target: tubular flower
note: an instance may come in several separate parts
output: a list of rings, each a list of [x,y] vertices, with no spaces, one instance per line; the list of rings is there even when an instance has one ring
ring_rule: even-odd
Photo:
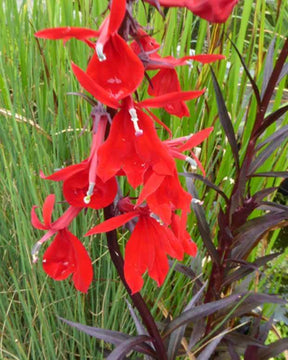
[[[31,213],[31,220],[32,224],[35,228],[48,231],[35,245],[32,251],[33,260],[35,263],[38,259],[38,253],[41,245],[51,237],[56,234],[56,236],[50,246],[48,247],[43,256],[43,269],[49,276],[55,280],[63,280],[73,274],[72,279],[76,289],[82,292],[87,292],[92,280],[93,274],[91,260],[85,248],[79,239],[68,230],[68,226],[82,209],[70,206],[60,218],[54,222],[51,222],[52,214],[55,201],[55,195],[49,195],[46,199],[43,206],[43,224],[38,218],[35,211],[36,206],[33,206]]]
[[[40,175],[46,179],[56,181],[63,181],[63,193],[65,198],[70,205],[77,207],[87,207],[97,209],[107,206],[113,202],[117,192],[117,184],[115,178],[111,177],[105,184],[98,175],[97,177],[98,155],[98,150],[104,140],[105,131],[107,122],[107,116],[105,112],[101,113],[101,108],[94,123],[94,131],[92,144],[89,158],[86,160],[78,164],[72,165],[60,170],[49,176]]]
[[[175,167],[172,175],[159,175],[148,170],[144,178],[144,185],[136,204],[138,206],[146,200],[147,203],[152,212],[156,214],[166,225],[170,225],[172,220],[172,214],[177,209],[185,213],[189,212],[192,196],[181,187],[177,172]]]
[[[155,172],[159,174],[173,174],[175,165],[173,159],[169,154],[165,146],[163,146],[157,135],[153,122],[145,113],[140,110],[135,110],[133,102],[128,99],[124,102],[122,109],[114,116],[110,130],[109,137],[99,149],[99,161],[97,171],[98,176],[105,182],[114,176],[121,170],[125,173],[131,186],[135,188],[143,183],[144,175],[149,167]]]
[[[234,7],[238,2],[238,0],[144,0],[157,7],[161,5],[165,7],[185,7],[198,16],[211,22],[216,23],[221,23],[225,22],[230,15]]]
[[[207,64],[215,62],[215,61],[225,59],[225,56],[220,54],[206,54],[190,55],[179,58],[176,58],[172,56],[162,57],[156,51],[160,50],[160,46],[153,37],[149,36],[146,32],[139,28],[137,34],[136,40],[131,43],[131,47],[135,53],[139,56],[144,65],[146,70],[165,69],[172,69],[178,66],[188,65],[188,60],[193,60],[199,62],[203,64]]]
[[[124,271],[125,279],[133,294],[141,290],[143,283],[142,275],[147,271],[150,277],[155,280],[158,286],[161,286],[164,281],[169,269],[167,255],[180,260],[183,259],[184,253],[195,256],[197,251],[196,245],[191,241],[190,237],[188,239],[186,230],[181,229],[181,220],[176,214],[173,224],[173,229],[163,224],[155,218],[155,216],[147,206],[135,208],[133,204],[125,199],[119,201],[121,210],[121,201],[125,203],[125,207],[126,213],[107,220],[91,229],[86,235],[90,235],[110,231],[125,224],[133,218],[138,217],[138,220],[130,238],[127,243],[125,250]]]
[[[117,108],[117,102],[135,91],[142,81],[144,76],[144,68],[139,58],[125,41],[117,32],[123,21],[126,11],[126,0],[113,0],[110,13],[100,27],[99,31],[90,30],[86,28],[68,27],[41,30],[35,33],[36,37],[52,39],[63,39],[65,42],[72,38],[76,38],[87,43],[91,47],[95,48],[95,52],[91,59],[85,72],[72,63],[73,70],[81,85],[86,89],[85,85],[91,88],[96,88],[97,96],[93,93],[95,90],[87,89],[90,93],[102,102],[110,106]],[[99,37],[95,44],[87,39],[91,37]],[[103,97],[108,99],[103,102]],[[110,98],[110,103],[106,101]]]
[[[163,141],[163,145],[167,146],[169,152],[172,157],[187,161],[191,166],[195,167],[199,167],[205,177],[205,171],[201,163],[194,153],[191,150],[192,148],[197,146],[203,142],[209,135],[213,129],[213,126],[202,130],[195,134],[192,134],[187,136],[174,139],[168,140]],[[183,152],[189,150],[192,157],[184,155]]]
[[[181,91],[180,85],[176,71],[173,69],[161,69],[151,80],[148,89],[148,94],[151,96],[157,96],[177,91]],[[175,115],[181,118],[184,116],[189,116],[190,114],[187,105],[182,101],[175,102],[170,102],[165,105],[164,108],[169,114]]]

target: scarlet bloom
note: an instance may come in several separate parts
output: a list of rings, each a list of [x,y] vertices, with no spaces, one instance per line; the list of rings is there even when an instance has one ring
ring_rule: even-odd
[[[36,32],[35,36],[43,38],[54,39],[62,39],[66,41],[73,37],[85,42],[96,51],[92,57],[85,72],[72,63],[73,70],[81,85],[86,89],[85,85],[89,87],[88,91],[99,100],[109,106],[117,108],[118,101],[124,98],[128,95],[134,92],[141,82],[144,76],[144,67],[138,57],[125,41],[117,32],[124,18],[126,11],[126,0],[113,0],[111,6],[111,11],[100,27],[99,32],[85,28],[68,27],[64,28],[46,29]],[[87,38],[99,37],[95,45]],[[95,90],[98,95],[95,96]]]
[[[203,64],[209,64],[214,62],[218,60],[225,59],[225,56],[220,54],[204,54],[190,55],[179,58],[176,58],[172,56],[161,57],[157,52],[160,50],[160,46],[153,37],[149,36],[146,32],[139,28],[137,32],[136,39],[131,43],[131,47],[135,53],[139,56],[144,65],[146,70],[165,69],[173,69],[178,66],[188,65],[188,60],[193,60],[199,62]]]
[[[169,154],[165,146],[163,146],[154,127],[154,123],[145,113],[140,110],[135,110],[133,103],[127,98],[121,110],[114,116],[110,130],[109,137],[99,149],[99,161],[97,171],[98,176],[105,182],[114,176],[121,170],[124,172],[131,186],[135,188],[143,183],[144,175],[148,168],[159,174],[172,174],[175,166],[173,159]]]
[[[185,229],[183,231],[183,225],[180,218],[174,214],[173,224],[171,228],[163,224],[155,218],[148,206],[140,207],[136,208],[127,198],[119,201],[119,208],[128,212],[107,220],[91,229],[86,235],[90,235],[110,231],[119,227],[138,216],[138,220],[130,238],[127,243],[125,250],[124,271],[125,279],[133,294],[141,290],[143,283],[142,275],[147,271],[150,277],[155,280],[158,286],[161,286],[164,281],[169,269],[167,255],[177,259],[182,260],[185,253],[195,257],[197,250],[197,246],[191,240],[189,235]]]
[[[150,84],[148,88],[148,94],[151,96],[157,96],[177,91],[181,91],[181,89],[177,74],[174,69],[161,69],[151,80]],[[164,109],[169,113],[177,116],[181,118],[184,116],[189,116],[190,114],[187,106],[184,101],[178,101],[174,102],[170,102],[165,104]]]
[[[82,292],[87,292],[93,278],[92,264],[89,256],[85,248],[79,239],[68,230],[68,226],[81,210],[81,209],[73,207],[69,207],[65,213],[60,218],[54,222],[51,221],[53,209],[55,201],[55,195],[49,195],[46,199],[43,206],[43,224],[38,218],[35,211],[36,206],[33,206],[31,213],[31,220],[32,224],[35,228],[48,231],[35,245],[32,251],[34,262],[38,260],[37,256],[41,245],[51,237],[56,234],[56,236],[50,246],[48,247],[43,256],[43,269],[49,276],[55,280],[64,280],[73,274],[72,279],[76,289]]]
[[[225,22],[230,15],[234,7],[238,2],[238,0],[144,0],[148,2],[153,5],[161,5],[165,7],[185,7],[191,11],[196,15],[211,22],[218,23]]]
[[[75,207],[87,207],[97,209],[107,206],[113,202],[117,192],[117,184],[115,178],[110,178],[104,183],[98,175],[97,177],[98,155],[98,150],[104,140],[106,126],[108,116],[104,109],[102,109],[102,105],[99,105],[97,109],[94,106],[94,131],[90,154],[88,159],[78,164],[72,165],[60,170],[49,176],[44,176],[42,173],[42,178],[55,181],[63,181],[63,193],[65,198],[69,204]]]
[[[209,135],[213,129],[212,127],[201,130],[197,133],[182,137],[163,141],[163,145],[167,146],[169,152],[172,157],[183,160],[187,161],[191,166],[196,167],[198,166],[204,175],[205,177],[205,171],[201,163],[194,153],[191,150],[192,148],[197,146],[203,142]],[[189,150],[192,157],[183,154],[183,152]]]

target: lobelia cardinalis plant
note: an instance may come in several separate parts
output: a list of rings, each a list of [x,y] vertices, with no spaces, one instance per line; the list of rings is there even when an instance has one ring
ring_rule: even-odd
[[[82,243],[68,229],[71,222],[83,209],[90,208],[98,210],[103,209],[105,221],[88,230],[86,236],[105,232],[111,258],[146,329],[134,337],[117,332],[89,327],[63,319],[67,323],[90,335],[113,343],[117,347],[106,359],[123,359],[132,349],[155,359],[175,359],[180,353],[181,341],[188,323],[196,319],[203,319],[204,333],[211,331],[211,325],[221,323],[221,310],[233,307],[238,301],[244,306],[249,299],[258,305],[264,302],[282,302],[277,298],[255,294],[253,300],[248,293],[235,294],[221,299],[222,286],[229,284],[223,274],[229,252],[220,240],[218,250],[208,237],[203,235],[204,220],[195,193],[194,185],[188,183],[189,192],[183,188],[178,176],[175,159],[183,160],[200,169],[204,175],[184,174],[200,179],[221,193],[219,189],[205,178],[205,169],[191,150],[203,142],[214,128],[210,128],[179,138],[174,138],[170,130],[150,109],[161,108],[178,117],[191,116],[185,102],[200,97],[206,90],[182,91],[175,67],[188,65],[187,59],[207,65],[224,58],[221,54],[201,54],[176,58],[172,56],[162,57],[158,54],[160,46],[137,22],[133,15],[133,0],[112,0],[109,5],[109,13],[98,30],[73,27],[50,28],[38,31],[35,36],[39,38],[67,41],[74,38],[87,44],[91,49],[91,57],[85,71],[72,62],[72,71],[83,88],[96,99],[88,101],[93,104],[91,149],[87,159],[46,176],[41,172],[42,179],[62,182],[64,198],[70,206],[60,218],[51,222],[55,196],[50,194],[43,204],[43,224],[39,220],[33,207],[31,215],[33,227],[48,231],[35,245],[31,253],[36,262],[41,245],[56,234],[55,238],[43,255],[43,269],[54,280],[63,280],[73,273],[72,279],[77,290],[87,292],[93,276],[91,261]],[[161,333],[140,293],[145,271],[161,287],[169,270],[168,256],[181,261],[186,253],[194,258],[198,250],[186,229],[191,203],[195,210],[203,240],[213,260],[213,273],[206,292],[206,304],[194,307],[205,291],[203,286],[179,317],[173,320]],[[238,1],[168,1],[148,0],[162,13],[161,6],[186,7],[195,14],[209,21],[216,22],[225,22]],[[247,148],[248,166],[240,168],[234,137],[216,78],[212,71],[219,110],[219,116],[234,154],[238,177],[236,183],[242,185],[253,174],[249,171],[257,138],[265,129],[264,115],[260,115],[253,136],[253,145]],[[237,228],[230,221],[234,211],[250,201],[235,197],[239,190],[236,186],[231,200],[224,194],[227,204],[226,212],[219,215],[219,239],[223,237],[227,227],[232,226],[232,234]],[[118,243],[116,229],[128,223],[131,235],[127,242],[123,259]],[[124,177],[132,188],[139,192],[138,197],[120,196],[118,177]],[[148,93],[151,97],[140,101],[136,93],[145,78],[149,79]],[[154,123],[164,127],[169,132],[169,139],[164,141],[159,138]],[[223,330],[201,359],[208,358],[225,334]],[[242,226],[256,205],[245,212],[245,218],[238,227]],[[266,111],[268,102],[264,95],[262,110]],[[150,78],[149,70],[158,70],[157,74]],[[131,308],[132,316],[137,317]],[[226,255],[220,258],[219,253]],[[183,152],[190,151],[189,155]]]

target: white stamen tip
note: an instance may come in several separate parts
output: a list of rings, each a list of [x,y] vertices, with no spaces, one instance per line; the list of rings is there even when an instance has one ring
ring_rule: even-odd
[[[143,134],[143,130],[139,128],[138,122],[139,120],[137,116],[137,113],[135,108],[130,108],[129,111],[130,117],[131,115],[131,120],[133,123],[134,128],[135,132],[135,136],[141,136]]]
[[[96,50],[97,55],[100,62],[105,61],[107,59],[103,51],[104,47],[103,44],[99,43],[97,43],[96,46],[95,50]]]
[[[196,169],[197,167],[197,165],[196,161],[192,158],[188,156],[185,158],[185,161],[189,163],[193,169]]]
[[[199,200],[201,199],[193,198],[192,201],[192,203],[200,205],[203,205],[204,203],[204,201]]]
[[[38,255],[40,248],[42,244],[42,243],[38,241],[33,247],[31,251],[32,258],[32,262],[35,263],[37,263],[38,259]]]
[[[93,195],[94,187],[95,187],[95,183],[91,183],[93,182],[89,183],[89,187],[85,197],[84,196],[83,200],[85,204],[89,204],[91,200],[91,196]]]
[[[156,220],[160,225],[164,225],[164,223],[160,218],[159,216],[152,212],[150,213],[150,217]]]

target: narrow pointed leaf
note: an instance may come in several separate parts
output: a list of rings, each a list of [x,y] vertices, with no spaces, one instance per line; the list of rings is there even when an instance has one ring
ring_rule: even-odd
[[[194,178],[201,181],[210,188],[214,190],[225,199],[226,202],[228,202],[228,198],[225,194],[221,189],[211,182],[205,177],[201,175],[192,173],[179,173],[179,175],[187,177]]]
[[[281,80],[288,74],[288,63],[286,63],[283,67],[280,74],[276,84],[277,86]]]
[[[269,157],[283,142],[287,141],[288,137],[287,138],[288,132],[288,126],[284,126],[286,127],[281,129],[271,136],[269,140],[271,141],[269,145],[260,153],[252,163],[249,169],[249,174],[253,174]],[[266,144],[265,140],[262,144],[258,144],[260,148]]]
[[[287,59],[288,53],[288,38],[287,38],[279,55],[278,56],[276,63],[270,77],[264,93],[262,98],[261,107],[262,112],[265,113],[268,107],[269,103],[271,99],[276,86],[278,80]]]
[[[214,72],[212,68],[210,68],[212,76],[213,84],[216,95],[216,99],[218,108],[219,116],[220,121],[228,140],[231,147],[233,156],[235,161],[236,168],[239,169],[239,156],[237,143],[235,134],[233,126],[226,107],[223,96],[221,91],[216,77]]]
[[[263,257],[259,258],[252,263],[247,263],[242,266],[238,269],[234,271],[231,274],[227,275],[222,285],[224,287],[231,284],[232,283],[241,279],[253,272],[257,270],[261,266],[268,264],[266,263],[272,260],[281,254],[282,253],[276,253],[274,254],[270,254]]]
[[[147,331],[146,331],[141,322],[139,319],[130,303],[126,300],[127,305],[130,313],[134,322],[138,335],[148,335]]]
[[[236,52],[241,62],[247,76],[252,86],[258,105],[260,105],[261,101],[260,97],[260,93],[257,85],[249,71],[249,70],[247,67],[243,58],[234,42],[228,37],[228,38]]]
[[[187,324],[185,324],[177,329],[170,335],[168,347],[168,360],[172,360],[176,359],[177,353],[181,344],[181,341],[184,336],[185,331],[187,326]],[[201,288],[193,297],[186,307],[184,308],[184,312],[193,308],[198,300],[200,299],[206,287],[207,283],[207,281]]]
[[[105,359],[108,360],[120,360],[124,359],[125,355],[132,351],[130,350],[135,350],[136,346],[141,344],[148,340],[152,341],[151,340],[151,338],[145,335],[138,335],[125,341],[116,347],[114,351]],[[156,359],[156,354],[155,356],[154,356]],[[148,354],[151,355],[153,354]]]
[[[273,142],[278,141],[279,137],[281,139],[286,139],[288,132],[288,125],[281,128],[275,132],[267,138],[257,145],[255,150],[258,152],[262,147],[268,144]]]
[[[57,317],[62,321],[67,324],[88,335],[112,344],[117,346],[122,344],[130,340],[135,339],[129,335],[116,331],[109,330],[88,326],[78,323],[73,322],[65,319],[61,317]],[[153,351],[149,345],[145,344],[135,344],[134,350],[147,355],[154,356]],[[150,339],[150,338],[146,336],[144,337]]]
[[[239,228],[239,232],[234,241],[239,245],[234,248],[232,252],[232,258],[240,259],[244,258],[246,254],[250,252],[258,242],[261,236],[283,221],[287,219],[288,214],[285,210],[280,212],[270,213],[253,219],[246,222],[246,224]]]
[[[255,173],[248,176],[252,177],[279,177],[288,178],[288,171],[282,171],[278,172],[263,172]]]
[[[211,357],[215,350],[218,345],[224,337],[226,335],[227,331],[224,332],[218,335],[211,341],[199,355],[197,358],[197,360],[207,360],[211,359]]]
[[[276,38],[274,37],[271,42],[268,49],[266,56],[263,79],[261,96],[262,98],[265,91],[273,70],[273,59],[275,47],[275,44]]]
[[[202,207],[198,204],[192,202],[192,208],[196,216],[198,228],[202,239],[206,247],[209,254],[215,263],[218,264],[220,263],[219,255],[214,244],[213,244],[210,233],[210,229],[208,224],[206,220],[205,213]],[[195,187],[191,178],[187,177],[186,178],[186,182],[188,190],[193,197],[197,199],[198,197]]]
[[[223,299],[201,305],[189,310],[184,312],[179,316],[174,319],[166,328],[164,333],[164,337],[166,337],[181,326],[190,322],[204,318],[207,318],[207,316],[220,310],[228,307],[229,305],[237,303],[242,299],[242,294],[236,294],[230,296]]]
[[[195,273],[191,268],[180,263],[176,263],[176,266],[175,263],[174,265],[175,261],[169,260],[169,265],[171,269],[172,266],[174,270],[188,277],[194,281],[195,281],[195,283],[200,289],[203,285],[203,284]]]
[[[271,344],[267,345],[265,349],[259,349],[258,352],[258,359],[261,360],[270,360],[268,359],[274,358],[278,355],[282,353],[286,350],[288,350],[288,338],[282,338],[284,339],[279,339],[279,340]]]
[[[239,317],[247,313],[247,314],[257,307],[267,303],[278,304],[283,305],[281,304],[286,304],[285,300],[275,295],[264,294],[258,293],[250,293],[250,294],[243,302],[235,311],[233,314],[233,317]],[[224,315],[226,314],[221,314]]]
[[[258,138],[265,130],[282,116],[288,111],[288,105],[286,105],[278,109],[274,112],[266,116],[262,125],[260,126],[255,134],[255,138]]]

